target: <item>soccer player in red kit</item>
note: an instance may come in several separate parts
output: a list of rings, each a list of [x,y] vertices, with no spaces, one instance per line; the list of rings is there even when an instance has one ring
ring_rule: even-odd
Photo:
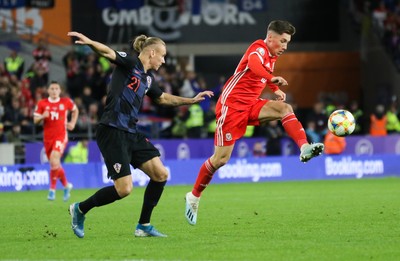
[[[52,82],[48,87],[48,97],[39,101],[34,112],[34,123],[38,124],[43,122],[43,138],[45,150],[50,164],[50,187],[48,196],[48,200],[55,200],[55,193],[57,180],[60,180],[64,188],[64,193],[63,198],[66,202],[70,197],[70,192],[72,188],[72,184],[68,182],[63,168],[61,164],[61,158],[68,141],[68,135],[67,130],[71,131],[74,129],[78,118],[79,112],[77,107],[71,99],[64,97],[60,97],[61,93],[61,88],[60,84],[56,82]],[[68,123],[68,112],[71,112],[71,118]]]
[[[275,20],[268,25],[266,38],[257,40],[250,45],[238,65],[234,73],[227,81],[224,86],[216,107],[216,128],[214,142],[215,147],[214,154],[204,162],[200,169],[192,191],[186,194],[186,203],[185,216],[190,225],[195,225],[197,221],[197,213],[201,194],[210,182],[215,172],[221,167],[227,163],[231,156],[236,141],[244,135],[247,125],[258,125],[267,121],[280,120],[287,134],[294,140],[301,150],[300,161],[306,162],[312,158],[321,154],[324,148],[322,143],[309,144],[303,127],[295,115],[291,106],[285,102],[286,94],[279,88],[288,85],[287,81],[282,77],[273,75],[275,63],[278,57],[283,54],[296,31],[294,26],[287,21]],[[267,85],[277,96],[276,100],[261,99],[260,95]]]

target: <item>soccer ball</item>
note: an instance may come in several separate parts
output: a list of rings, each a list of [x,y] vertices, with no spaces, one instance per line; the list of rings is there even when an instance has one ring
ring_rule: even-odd
[[[351,134],[354,130],[356,125],[354,117],[351,112],[341,109],[335,111],[330,114],[328,121],[328,127],[331,132],[335,135],[341,137],[343,137]]]

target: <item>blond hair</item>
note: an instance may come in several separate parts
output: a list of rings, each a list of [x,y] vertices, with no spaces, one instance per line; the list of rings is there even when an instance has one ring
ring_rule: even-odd
[[[149,37],[143,34],[138,36],[133,40],[133,49],[138,52],[140,53],[145,48],[151,45],[160,44],[166,46],[165,42],[159,38],[157,37]]]

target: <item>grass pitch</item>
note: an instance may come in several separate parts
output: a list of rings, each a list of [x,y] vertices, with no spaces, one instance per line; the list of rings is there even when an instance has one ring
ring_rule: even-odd
[[[167,186],[162,199],[153,214],[152,223],[162,232],[168,234],[168,238],[134,238],[133,231],[139,217],[144,188],[134,188],[133,194],[126,198],[104,207],[94,209],[87,214],[84,239],[77,238],[70,228],[70,217],[67,212],[68,203],[85,199],[96,190],[73,190],[70,202],[65,204],[62,200],[62,190],[57,191],[57,199],[53,202],[46,201],[47,191],[34,191],[6,193],[0,193],[0,260],[286,260],[400,260],[400,178],[374,179],[292,182],[272,182],[239,184],[209,185],[201,200],[197,226],[188,225],[184,217],[184,194],[192,188],[188,186]]]

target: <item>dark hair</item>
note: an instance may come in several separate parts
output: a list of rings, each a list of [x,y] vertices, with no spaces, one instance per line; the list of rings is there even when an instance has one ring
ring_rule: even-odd
[[[281,35],[284,33],[286,33],[290,35],[294,35],[296,31],[295,27],[290,23],[288,21],[278,20],[274,20],[269,23],[267,31],[273,31]]]
[[[55,80],[51,80],[47,87],[48,90],[52,84],[56,84],[59,85],[61,90],[63,90],[63,88],[59,82]]]
[[[140,53],[142,50],[148,46],[156,44],[163,44],[164,46],[166,45],[164,41],[157,37],[149,37],[143,34],[138,36],[132,41],[132,46],[134,50]]]

